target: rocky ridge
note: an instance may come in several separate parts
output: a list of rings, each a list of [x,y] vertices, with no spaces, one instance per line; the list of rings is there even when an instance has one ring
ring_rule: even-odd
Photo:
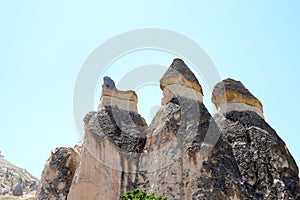
[[[1,154],[0,159],[0,199],[10,198],[13,199],[33,199],[37,190],[39,186],[39,180],[24,169],[18,167],[5,160],[3,156]]]
[[[85,134],[80,151],[76,151],[72,148],[56,148],[47,161],[42,177],[42,186],[39,191],[37,199],[61,199],[118,199],[128,191],[136,188],[166,196],[171,199],[300,199],[300,188],[298,167],[281,139],[265,120],[263,115],[262,104],[241,82],[231,79],[226,79],[216,85],[213,91],[212,101],[220,112],[213,117],[207,110],[202,100],[203,93],[202,88],[194,74],[182,60],[175,59],[160,81],[160,86],[163,92],[162,105],[149,126],[137,112],[137,97],[134,91],[119,91],[110,77],[104,78],[98,111],[89,113],[84,117]],[[66,152],[61,154],[56,152]]]

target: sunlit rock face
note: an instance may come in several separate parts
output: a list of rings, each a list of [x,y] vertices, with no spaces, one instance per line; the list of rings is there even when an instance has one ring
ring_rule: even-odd
[[[33,199],[38,189],[40,183],[38,179],[29,173],[29,172],[22,168],[18,167],[15,165],[6,160],[0,151],[0,199]]]
[[[84,119],[85,134],[81,156],[81,161],[76,171],[68,197],[68,199],[80,200],[83,199],[99,199],[104,200],[117,199],[128,190],[136,188],[137,180],[139,156],[143,149],[146,141],[145,134],[147,125],[144,119],[138,114],[136,109],[137,99],[135,92],[131,91],[122,92],[116,89],[112,79],[105,77],[102,89],[101,103],[97,112],[89,112]]]
[[[183,60],[179,59],[174,59],[171,65],[160,80],[160,87],[163,91],[163,97],[161,103],[163,105],[164,105],[174,97],[179,96],[195,100],[201,102],[202,102],[203,93],[202,88],[197,79],[193,73],[184,62]]]
[[[215,85],[212,95],[212,101],[215,105],[217,109],[220,113],[228,113],[232,111],[247,111],[245,110],[256,112],[260,117],[264,118],[263,113],[263,107],[261,103],[240,81],[237,81],[233,79],[228,78],[219,83]]]
[[[216,114],[215,119],[222,131],[222,134],[227,142],[231,145],[235,159],[236,159],[242,178],[250,187],[253,191],[251,192],[259,199],[300,199],[300,188],[298,174],[298,168],[293,158],[290,154],[284,142],[263,118],[262,111],[262,105],[241,82],[230,79],[226,79],[215,86],[212,99],[221,114]]]
[[[106,106],[114,107],[118,107],[120,109],[129,111],[138,112],[137,109],[138,98],[135,92],[131,90],[127,91],[119,91],[116,87],[114,81],[109,77],[104,77],[104,82],[102,86],[102,94],[100,99],[100,103],[98,109],[99,110],[103,109]]]
[[[63,199],[79,200],[86,199],[113,200],[118,199],[128,191],[139,188],[149,193],[166,196],[169,200],[196,199],[204,200],[217,199],[299,199],[299,182],[297,165],[288,151],[283,141],[278,137],[276,133],[265,121],[262,114],[262,104],[239,82],[232,79],[227,79],[216,85],[212,95],[212,99],[220,113],[212,117],[201,100],[203,96],[202,88],[196,77],[184,62],[180,59],[174,59],[171,65],[160,80],[160,86],[163,92],[161,109],[157,112],[149,126],[137,111],[137,105],[138,99],[134,91],[118,91],[112,79],[105,77],[102,87],[102,93],[98,110],[89,112],[84,118],[85,135],[82,142],[73,149],[78,153],[80,159],[79,164],[75,164],[70,169],[76,169],[74,176],[65,179],[65,167],[57,168],[56,176],[50,176],[50,180],[64,180],[60,186],[54,181],[42,187]],[[59,156],[53,153],[47,162],[43,175],[44,180],[51,175],[53,170],[48,173],[49,160]],[[69,162],[65,162],[65,156],[61,157],[62,166],[69,166]],[[56,188],[53,191],[47,188]]]
[[[162,102],[163,107],[158,111],[149,127],[147,131],[147,140],[144,149],[145,153],[141,155],[139,168],[140,172],[138,178],[138,186],[144,190],[166,196],[170,199],[246,199],[252,196],[248,193],[240,178],[241,177],[231,149],[227,143],[223,141],[219,128],[202,102],[202,88],[195,76],[182,60],[175,59],[160,81],[164,96]],[[167,91],[171,85],[170,93],[165,92]]]

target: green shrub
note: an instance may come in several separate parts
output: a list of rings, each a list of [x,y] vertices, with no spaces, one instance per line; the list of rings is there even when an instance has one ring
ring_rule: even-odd
[[[135,189],[135,190],[127,192],[124,196],[121,197],[121,200],[167,200],[167,198],[165,197],[159,196],[161,197],[155,197],[155,193],[149,194],[139,189]]]

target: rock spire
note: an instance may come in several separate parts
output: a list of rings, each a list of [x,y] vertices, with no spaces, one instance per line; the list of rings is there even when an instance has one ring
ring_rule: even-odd
[[[111,78],[107,76],[103,78],[102,93],[100,100],[100,104],[98,108],[98,110],[100,110],[106,106],[112,106],[117,107],[120,109],[136,112],[137,114],[137,108],[138,98],[135,92],[131,90],[125,91],[121,91],[117,89],[114,82]]]
[[[263,108],[262,104],[244,85],[239,81],[233,80],[235,79],[228,78],[217,84],[215,86],[212,93],[212,101],[215,105],[217,109],[220,113],[227,113],[235,110],[236,111],[242,111],[246,110],[253,111],[259,115],[260,117],[264,118],[263,113]]]

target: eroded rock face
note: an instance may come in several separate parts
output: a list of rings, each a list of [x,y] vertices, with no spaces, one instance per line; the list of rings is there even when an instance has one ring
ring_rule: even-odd
[[[163,107],[158,111],[148,129],[146,145],[144,149],[146,153],[141,155],[139,170],[139,187],[149,192],[156,192],[157,194],[166,196],[170,199],[244,199],[253,197],[248,193],[246,185],[243,185],[239,171],[230,146],[222,139],[221,131],[211,116],[202,102],[202,91],[201,86],[195,76],[188,68],[182,60],[175,59],[170,67],[160,81],[164,94],[162,102]],[[170,86],[174,86],[174,84],[182,88],[178,90],[174,89],[167,96],[165,91]],[[191,95],[187,95],[186,90],[191,90]]]
[[[212,102],[213,102],[220,113],[228,113],[232,111],[243,111],[247,110],[255,112],[261,117],[264,118],[263,113],[263,107],[261,103],[240,81],[237,81],[233,79],[228,78],[217,84],[214,88],[212,95]]]
[[[72,148],[66,147],[58,147],[53,149],[49,158],[46,162],[44,169],[42,173],[41,186],[37,194],[36,199],[39,200],[55,200],[59,199],[60,200],[67,199],[67,197],[72,180],[79,162],[80,161],[78,151],[76,151]]]
[[[39,180],[24,169],[20,168],[5,160],[3,156],[1,156],[1,151],[0,153],[0,199],[5,198],[18,198],[15,196],[24,196],[35,194],[38,189],[39,184]]]
[[[171,65],[160,80],[160,87],[163,91],[163,97],[161,103],[163,105],[164,105],[174,97],[179,96],[185,97],[189,99],[193,99],[197,101],[202,102],[203,93],[202,88],[197,79],[193,73],[184,62],[183,60],[179,59],[174,59]]]
[[[193,100],[181,97],[171,99],[157,114],[149,127],[150,132],[147,138],[147,142],[145,148],[148,154],[142,154],[139,168],[140,170],[138,186],[144,190],[166,196],[170,199],[248,199],[251,197],[241,179],[241,177],[230,146],[222,139],[220,130],[212,118],[203,104]],[[192,114],[196,110],[200,115]]]
[[[259,199],[300,199],[300,188],[298,174],[298,168],[294,160],[287,149],[285,144],[271,127],[253,111],[233,111],[226,114],[225,117],[218,115],[216,118],[228,143],[231,145],[243,179],[245,181],[254,189],[255,193]]]
[[[100,111],[88,113],[84,119],[85,125],[85,135],[81,157],[83,157],[76,172],[68,198],[77,200],[84,199],[118,199],[125,191],[136,188],[137,180],[137,172],[139,159],[139,155],[142,151],[146,142],[145,133],[147,125],[144,119],[137,113],[120,109],[117,107],[105,106]]]
[[[114,81],[109,77],[104,77],[104,82],[102,86],[102,94],[100,100],[100,104],[98,108],[98,110],[100,110],[106,106],[117,107],[120,109],[135,112],[137,112],[137,106],[138,98],[135,92],[131,90],[127,91],[119,91],[116,87]]]
[[[158,195],[164,195],[171,199],[258,199],[299,199],[299,187],[298,168],[282,141],[275,132],[263,119],[261,103],[241,83],[230,78],[215,86],[212,99],[221,114],[217,114],[214,118],[209,113],[202,101],[202,88],[195,76],[182,60],[176,58],[159,82],[163,91],[162,106],[149,126],[137,112],[137,97],[134,91],[120,91],[116,89],[115,84],[108,76],[104,78],[102,95],[98,111],[89,112],[84,118],[85,135],[83,141],[74,148],[81,159],[78,165],[73,165],[72,169],[76,169],[74,177],[70,174],[68,179],[64,176],[65,156],[61,156],[62,167],[51,167],[51,158],[61,157],[54,152],[47,162],[43,175],[43,186],[40,193],[48,200],[52,194],[56,198],[77,200],[88,199],[115,200],[127,192],[136,188],[140,188],[150,193],[154,192]],[[58,189],[57,180],[64,180],[63,189]],[[55,171],[56,176],[51,175]]]
[[[250,185],[253,190],[253,194],[259,199],[300,199],[300,188],[298,174],[298,168],[293,158],[287,149],[285,144],[277,134],[261,116],[256,112],[249,110],[241,110],[237,109],[226,112],[224,116],[219,114],[214,117],[221,129],[225,139],[232,147],[234,155],[239,167],[243,181]],[[248,93],[248,97],[254,98],[248,90],[245,88],[243,93]],[[216,87],[219,87],[218,83]]]

